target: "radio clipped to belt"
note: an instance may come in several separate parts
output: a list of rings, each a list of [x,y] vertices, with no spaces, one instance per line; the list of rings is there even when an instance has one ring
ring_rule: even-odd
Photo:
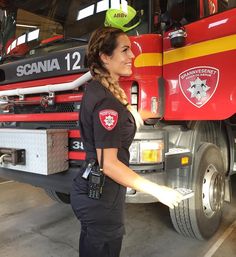
[[[100,199],[101,195],[102,195],[102,191],[105,181],[105,176],[103,172],[103,164],[104,156],[103,149],[101,149],[101,155],[100,166],[95,159],[91,159],[88,164],[82,176],[84,179],[88,180],[88,197],[94,199]]]

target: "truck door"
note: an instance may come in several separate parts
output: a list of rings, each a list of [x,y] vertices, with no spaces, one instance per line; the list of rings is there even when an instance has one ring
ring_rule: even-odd
[[[164,33],[163,42],[163,76],[166,81],[166,92],[165,111],[164,118],[167,120],[220,120],[225,119],[233,115],[236,109],[236,90],[234,90],[234,68],[236,64],[236,1],[214,0],[208,0],[192,1],[186,0],[181,2],[184,7],[182,23],[177,27],[171,27]],[[186,32],[185,43],[183,46],[176,48],[171,45],[169,33],[174,30],[181,28]]]

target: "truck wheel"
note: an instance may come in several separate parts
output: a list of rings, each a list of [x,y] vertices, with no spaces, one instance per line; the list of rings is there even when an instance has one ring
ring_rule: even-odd
[[[216,145],[209,143],[202,143],[200,146],[195,155],[195,159],[193,169],[193,177],[189,180],[192,180],[192,188],[195,193],[194,197],[181,202],[178,207],[173,210],[170,209],[170,213],[173,225],[178,232],[186,236],[193,237],[202,240],[211,237],[217,230],[220,224],[222,213],[224,197],[224,165],[221,153],[219,149]],[[184,186],[188,187],[189,183],[187,181]]]
[[[60,203],[70,204],[70,195],[68,194],[63,193],[55,191],[51,189],[44,189],[46,193],[51,199]]]

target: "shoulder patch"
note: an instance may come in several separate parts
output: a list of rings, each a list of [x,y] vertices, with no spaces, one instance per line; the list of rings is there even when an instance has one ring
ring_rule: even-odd
[[[105,129],[109,131],[115,128],[116,125],[118,120],[118,113],[115,111],[110,109],[106,109],[99,112],[99,117],[102,125]]]

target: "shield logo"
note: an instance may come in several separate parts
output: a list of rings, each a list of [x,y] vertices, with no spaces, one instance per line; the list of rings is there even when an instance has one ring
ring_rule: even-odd
[[[116,111],[108,109],[104,110],[103,110],[99,112],[99,117],[102,125],[105,129],[109,131],[115,128],[116,125],[118,120],[118,113]]]
[[[208,102],[214,94],[218,85],[219,79],[219,70],[213,67],[207,66],[201,66],[197,67],[194,67],[190,69],[186,70],[180,74],[179,75],[179,82],[180,88],[183,94],[188,101],[192,104],[198,108],[200,108]]]

